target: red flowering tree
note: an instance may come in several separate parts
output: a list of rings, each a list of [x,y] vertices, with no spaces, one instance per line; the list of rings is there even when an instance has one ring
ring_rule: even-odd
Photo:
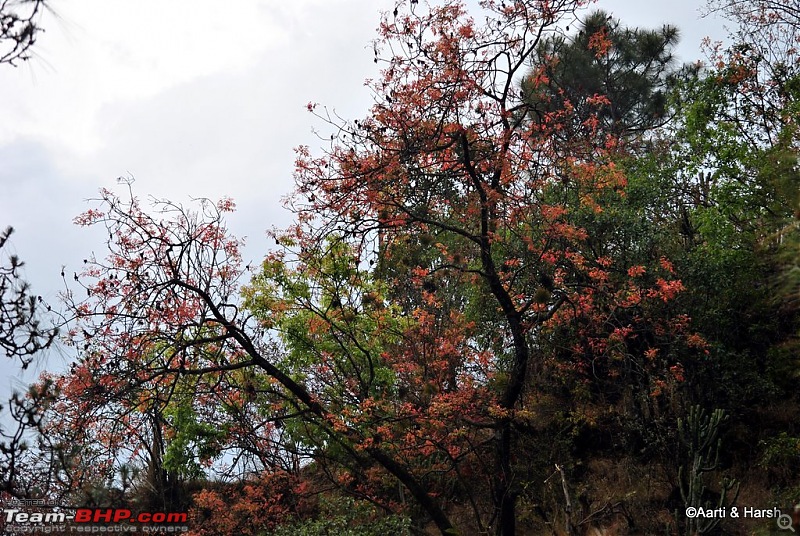
[[[356,448],[380,456],[391,454],[393,465],[414,478],[415,499],[420,497],[419,482],[439,498],[448,482],[475,512],[473,530],[516,533],[516,499],[522,488],[515,465],[517,438],[535,412],[530,369],[551,359],[546,350],[556,328],[568,328],[576,339],[556,364],[589,375],[591,364],[601,364],[613,379],[619,356],[636,355],[647,393],[657,396],[668,383],[682,380],[682,366],[673,356],[659,355],[660,338],[685,334],[685,321],[655,328],[656,340],[640,336],[649,304],[669,302],[681,289],[669,262],[628,265],[611,243],[597,249],[580,223],[625,196],[626,179],[618,163],[625,150],[591,113],[573,130],[575,109],[566,97],[559,105],[533,115],[520,85],[525,74],[526,91],[548,90],[545,68],[528,63],[543,38],[571,19],[580,2],[481,2],[481,24],[469,15],[461,2],[432,7],[403,3],[383,20],[375,47],[376,63],[385,63],[380,79],[368,83],[376,103],[366,119],[345,122],[312,102],[307,108],[333,128],[330,147],[318,156],[305,146],[298,149],[295,193],[289,200],[299,223],[275,237],[285,250],[269,257],[262,274],[249,291],[249,305],[268,328],[280,330],[287,349],[286,366],[320,387],[320,399],[337,411],[335,430],[356,429],[366,438]],[[589,39],[590,51],[599,56],[610,53],[612,44],[600,31]],[[588,98],[581,108],[608,106],[608,97],[599,93]],[[298,435],[307,444],[322,436],[315,431]],[[450,524],[436,513],[432,517],[444,533]],[[571,136],[560,135],[569,124]]]
[[[272,349],[260,340],[262,331],[246,332],[247,316],[238,309],[237,281],[243,274],[238,250],[240,242],[228,236],[223,225],[223,214],[234,209],[232,201],[224,199],[215,204],[202,200],[195,211],[167,201],[153,201],[153,213],[144,210],[132,194],[126,199],[103,189],[99,209],[91,209],[75,220],[80,225],[104,225],[109,235],[107,258],[86,258],[83,271],[72,276],[77,283],[65,293],[67,339],[81,355],[66,374],[43,377],[52,394],[44,430],[60,460],[59,487],[64,494],[86,498],[87,487],[108,483],[131,485],[131,468],[146,469],[141,492],[161,508],[186,504],[180,483],[200,477],[215,460],[225,457],[229,466],[221,472],[279,470],[291,467],[292,461],[273,448],[281,434],[274,434],[273,417],[266,402],[277,390],[251,370],[259,367],[274,370],[266,360]]]
[[[201,202],[196,212],[164,200],[145,211],[137,199],[103,191],[98,206],[78,218],[79,225],[104,225],[109,235],[107,257],[89,259],[66,298],[72,316],[69,337],[82,354],[71,374],[54,381],[69,408],[59,409],[104,456],[109,468],[141,453],[164,491],[180,471],[224,460],[227,451],[248,470],[298,469],[299,459],[311,460],[342,489],[391,510],[411,506],[443,534],[481,531],[508,536],[516,533],[517,497],[534,480],[518,476],[519,438],[537,414],[534,368],[547,364],[587,378],[591,366],[601,366],[608,378],[618,377],[621,366],[634,362],[642,372],[642,391],[653,396],[682,377],[681,362],[661,351],[664,338],[685,332],[685,321],[662,326],[648,315],[652,305],[669,302],[682,289],[667,259],[630,263],[612,241],[596,247],[582,224],[625,196],[626,178],[617,162],[626,151],[591,113],[569,137],[559,134],[577,119],[568,98],[534,116],[525,92],[547,84],[545,70],[530,72],[530,59],[543,38],[571,20],[582,2],[572,0],[499,2],[485,0],[479,24],[459,1],[432,7],[402,2],[383,19],[375,46],[376,62],[385,64],[379,80],[370,82],[376,103],[366,119],[343,122],[312,103],[308,108],[334,129],[329,148],[320,155],[298,148],[296,190],[287,203],[297,212],[297,225],[274,234],[279,246],[239,298],[239,282],[243,275],[237,240],[227,235],[222,218],[233,202]],[[608,54],[612,45],[601,32],[589,39],[594,55]],[[607,96],[589,96],[581,108],[608,106]],[[464,504],[472,516],[451,515],[455,504]],[[552,351],[564,332],[575,341]],[[640,336],[646,323],[657,338]]]

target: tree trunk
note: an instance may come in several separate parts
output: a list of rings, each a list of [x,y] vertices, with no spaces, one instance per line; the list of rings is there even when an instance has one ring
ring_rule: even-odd
[[[511,465],[511,423],[504,423],[496,435],[496,464],[497,472],[494,493],[495,506],[499,515],[496,532],[497,536],[515,536],[516,526],[516,493],[513,489],[513,471]]]

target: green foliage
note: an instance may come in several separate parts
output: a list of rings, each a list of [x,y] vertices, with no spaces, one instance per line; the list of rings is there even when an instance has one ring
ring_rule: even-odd
[[[405,517],[380,512],[372,505],[363,501],[357,501],[351,498],[331,497],[322,500],[319,514],[316,519],[299,521],[284,524],[263,536],[385,536],[389,535],[406,536],[410,535],[410,520]]]
[[[190,400],[178,403],[164,412],[164,416],[175,433],[167,444],[163,457],[163,469],[174,472],[184,478],[189,479],[203,478],[203,463],[215,458],[219,454],[221,442],[226,435],[226,431],[222,430],[210,423],[200,421]]]
[[[349,395],[342,390],[353,389],[350,394],[361,399],[388,396],[394,387],[394,374],[391,368],[381,364],[380,355],[388,348],[399,343],[401,330],[409,321],[401,318],[394,306],[385,306],[386,287],[358,265],[357,254],[344,242],[332,237],[321,249],[324,253],[319,257],[305,256],[304,261],[295,271],[290,264],[281,262],[266,262],[262,273],[255,277],[245,291],[246,305],[265,325],[280,332],[286,351],[279,361],[299,381],[320,381],[324,387],[319,394],[334,403]],[[355,383],[349,387],[335,381],[327,382],[317,367],[323,364],[338,377],[348,377]]]
[[[759,468],[763,471],[770,484],[771,490],[776,498],[781,500],[780,504],[790,504],[796,500],[797,494],[800,489],[800,483],[798,479],[800,475],[800,438],[794,433],[790,433],[784,430],[759,442],[758,446],[760,453],[757,463]]]
[[[663,210],[673,215],[681,245],[672,256],[688,291],[681,300],[694,324],[710,344],[710,361],[696,368],[697,396],[710,403],[739,412],[782,395],[780,386],[797,365],[790,352],[781,349],[800,329],[796,306],[790,305],[797,290],[790,275],[797,256],[795,223],[800,193],[800,171],[797,164],[797,130],[791,118],[799,97],[791,78],[781,83],[783,99],[778,102],[760,94],[762,86],[757,68],[735,53],[713,69],[692,74],[683,80],[676,102],[684,111],[676,130],[669,133],[675,141],[669,163],[662,167],[662,173],[670,173],[670,200]]]
[[[761,457],[760,464],[765,467],[787,467],[797,465],[800,460],[800,438],[792,436],[786,432],[781,432],[778,436],[762,441],[761,445],[763,449]]]

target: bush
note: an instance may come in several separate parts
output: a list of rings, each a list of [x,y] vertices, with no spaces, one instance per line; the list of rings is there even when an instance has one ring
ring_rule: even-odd
[[[299,520],[279,526],[273,531],[263,536],[382,536],[393,535],[404,536],[410,534],[410,522],[408,518],[395,515],[388,515],[378,510],[374,505],[361,501],[357,501],[351,498],[335,497],[321,500],[319,517],[314,520]]]

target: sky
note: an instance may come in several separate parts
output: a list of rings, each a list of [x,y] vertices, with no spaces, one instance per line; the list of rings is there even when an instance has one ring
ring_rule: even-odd
[[[239,210],[227,220],[232,234],[247,237],[244,259],[258,261],[268,247],[265,230],[289,225],[293,216],[281,207],[281,198],[292,190],[293,148],[299,145],[323,146],[313,129],[325,129],[305,108],[308,101],[322,103],[348,119],[365,116],[372,102],[363,80],[378,76],[371,46],[381,11],[392,10],[394,0],[243,0],[227,4],[206,0],[51,0],[53,12],[45,14],[33,59],[15,68],[0,64],[0,226],[14,225],[11,250],[27,262],[26,275],[35,292],[54,304],[63,285],[59,274],[64,264],[68,274],[80,270],[82,259],[93,253],[103,256],[103,237],[99,232],[75,227],[71,219],[91,206],[87,201],[102,187],[115,189],[117,176],[133,177],[135,193],[143,199],[150,195],[188,203],[191,197],[233,197]],[[601,0],[592,6],[611,12],[629,26],[658,27],[667,22],[680,28],[683,38],[678,50],[682,62],[701,59],[700,42],[703,37],[724,38],[721,21],[700,17],[701,1]],[[21,376],[16,366],[0,359],[0,392],[21,388],[35,373]],[[56,349],[34,368],[61,369],[68,355]]]

